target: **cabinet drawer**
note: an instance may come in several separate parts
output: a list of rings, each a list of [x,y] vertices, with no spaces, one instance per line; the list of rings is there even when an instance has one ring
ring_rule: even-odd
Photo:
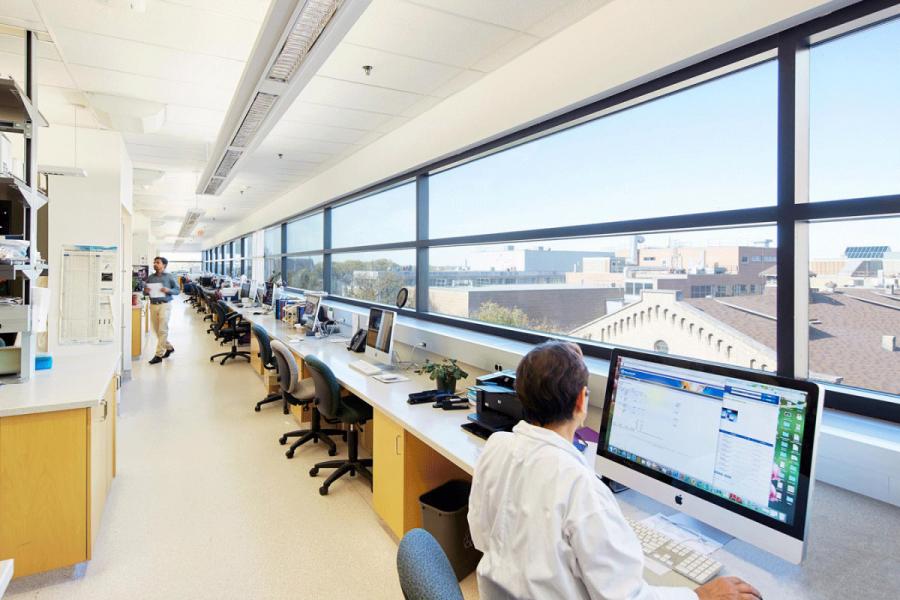
[[[0,333],[24,332],[30,330],[31,314],[31,306],[23,305],[2,305],[0,308]]]

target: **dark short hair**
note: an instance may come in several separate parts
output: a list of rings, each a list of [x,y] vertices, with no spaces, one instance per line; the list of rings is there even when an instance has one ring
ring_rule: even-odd
[[[525,418],[529,422],[543,426],[564,422],[572,418],[579,393],[588,383],[589,374],[580,348],[571,342],[551,341],[537,346],[528,353],[519,364],[516,371],[516,392],[522,404]]]
[[[154,261],[158,259],[159,260],[163,263],[164,267],[168,265],[168,260],[165,258],[161,256],[156,256],[154,259]]]

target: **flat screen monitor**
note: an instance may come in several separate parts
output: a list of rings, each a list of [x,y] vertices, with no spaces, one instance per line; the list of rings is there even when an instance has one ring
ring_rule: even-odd
[[[630,487],[688,515],[798,565],[804,556],[809,501],[813,489],[816,442],[823,394],[817,384],[761,373],[634,351],[617,349],[612,353],[598,446],[597,469],[602,475]]]
[[[248,297],[255,301],[253,302],[258,302],[258,283],[255,279],[250,282],[250,287]]]
[[[316,324],[320,321],[319,316],[321,301],[321,296],[307,293],[305,296],[306,301],[305,302],[303,314],[303,319],[310,328],[315,328]]]
[[[263,305],[272,306],[272,300],[274,285],[272,282],[265,282],[264,294],[261,302]]]
[[[392,361],[393,339],[393,331],[396,318],[396,312],[375,308],[371,308],[369,313],[367,329],[365,355],[378,362],[390,365]]]
[[[240,298],[249,298],[250,296],[250,286],[249,282],[246,282],[242,283],[241,288]]]

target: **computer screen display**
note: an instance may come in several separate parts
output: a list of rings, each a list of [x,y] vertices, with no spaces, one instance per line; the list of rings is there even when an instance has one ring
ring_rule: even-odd
[[[315,323],[319,309],[320,301],[321,300],[320,296],[312,294],[306,294],[306,301],[304,306],[303,317],[307,323]]]
[[[248,282],[244,282],[241,286],[241,290],[240,297],[243,298],[249,298],[250,296],[250,283]]]
[[[367,347],[379,352],[389,354],[391,350],[393,329],[395,312],[374,308],[370,309],[366,341]]]
[[[248,295],[254,302],[258,302],[258,292],[259,288],[258,283],[255,279],[250,282],[249,294]]]
[[[664,362],[622,355],[616,353],[610,371],[599,454],[667,482],[715,503],[786,531],[794,529],[805,517],[811,458],[816,394],[814,385],[812,403],[802,381],[791,387],[778,386],[778,378],[766,374],[756,377],[738,370],[716,367],[690,368],[690,362],[668,359]]]
[[[265,282],[265,289],[262,301],[261,303],[264,305],[271,306],[272,304],[272,298],[273,294],[274,284],[270,282]]]

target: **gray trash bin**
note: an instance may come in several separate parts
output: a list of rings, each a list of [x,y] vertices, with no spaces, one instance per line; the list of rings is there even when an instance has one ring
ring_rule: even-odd
[[[474,570],[482,555],[473,545],[467,521],[468,502],[471,485],[468,481],[452,480],[420,496],[420,504],[422,512],[422,527],[434,536],[446,554],[459,581]]]

